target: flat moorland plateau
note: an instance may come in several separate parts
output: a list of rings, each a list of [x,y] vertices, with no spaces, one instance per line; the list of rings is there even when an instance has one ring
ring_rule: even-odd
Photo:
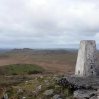
[[[55,74],[60,73],[73,74],[75,69],[76,62],[77,56],[77,49],[76,51],[72,50],[36,50],[25,48],[23,49],[14,49],[10,51],[4,52],[2,53],[1,51],[0,56],[0,66],[2,66],[14,64],[34,64],[39,66],[43,68],[44,68],[45,71],[43,72],[46,74]]]

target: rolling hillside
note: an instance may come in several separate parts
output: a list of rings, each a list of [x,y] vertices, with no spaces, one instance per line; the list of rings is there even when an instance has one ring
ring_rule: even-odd
[[[76,62],[77,55],[77,51],[67,50],[36,50],[25,48],[23,49],[14,49],[8,52],[7,52],[0,54],[0,66],[3,66],[13,64],[34,64],[40,66],[45,69],[45,73],[67,73],[71,74],[74,73],[74,70]]]

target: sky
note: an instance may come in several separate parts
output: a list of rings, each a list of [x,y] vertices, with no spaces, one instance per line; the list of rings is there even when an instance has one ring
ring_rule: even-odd
[[[81,40],[96,40],[97,46],[98,48],[99,42],[99,0],[0,0],[0,48],[78,48]]]

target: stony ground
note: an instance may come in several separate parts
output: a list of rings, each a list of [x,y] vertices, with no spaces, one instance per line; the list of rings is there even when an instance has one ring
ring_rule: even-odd
[[[71,90],[70,91],[68,87],[65,87],[58,85],[57,80],[59,80],[61,76],[59,75],[52,75],[48,76],[43,76],[35,77],[31,80],[27,80],[21,83],[14,86],[15,85],[10,86],[4,93],[1,94],[7,99],[8,96],[8,99],[72,99],[73,92]]]
[[[99,99],[99,77],[98,76],[96,77],[78,77],[73,75],[71,76],[67,76],[63,77],[58,81],[60,85],[67,86],[68,86],[72,89],[74,89],[73,98],[74,99]]]
[[[69,84],[72,85],[72,86],[74,89],[96,89],[99,88],[99,77],[92,77],[92,76],[91,77],[77,77],[73,75],[73,76],[66,76],[62,78],[64,79],[64,82],[66,82],[65,84],[68,82]],[[66,82],[66,81],[68,81]]]

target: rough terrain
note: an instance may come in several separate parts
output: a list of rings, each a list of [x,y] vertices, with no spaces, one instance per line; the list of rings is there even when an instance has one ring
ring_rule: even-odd
[[[63,77],[58,81],[60,85],[64,86],[64,87],[68,86],[75,91],[74,92],[73,98],[76,99],[98,99],[99,95],[99,77],[84,77],[70,76],[65,76]]]
[[[54,74],[58,73],[58,74],[62,73],[65,74],[63,73],[68,74],[74,74],[76,61],[77,57],[77,50],[75,53],[75,51],[59,50],[36,50],[30,49],[24,48],[26,49],[15,49],[2,54],[0,54],[0,66],[10,65],[11,64],[34,64],[42,67],[47,71],[45,72],[51,74],[55,73]]]

